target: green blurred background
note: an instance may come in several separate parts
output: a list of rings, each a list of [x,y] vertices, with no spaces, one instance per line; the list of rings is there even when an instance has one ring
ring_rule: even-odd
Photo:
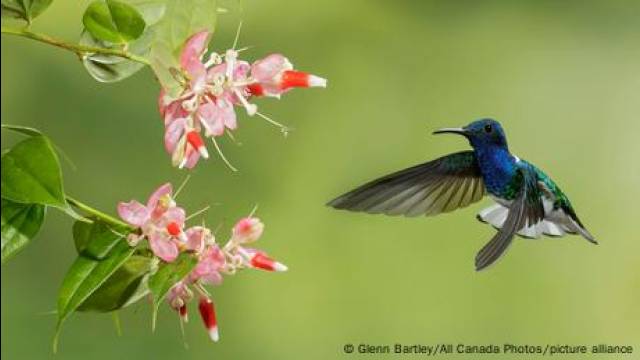
[[[284,275],[244,271],[213,290],[221,329],[221,343],[210,343],[195,311],[186,329],[189,350],[183,349],[176,314],[163,307],[155,335],[150,332],[150,310],[145,300],[121,313],[124,334],[118,338],[110,315],[84,314],[74,315],[64,328],[57,359],[323,359],[356,356],[343,354],[343,344],[444,343],[489,344],[634,344],[634,358],[640,358],[640,241],[638,234],[640,99],[640,4],[636,1],[272,1],[246,1],[244,14],[222,16],[211,47],[221,51],[231,45],[239,17],[245,20],[240,44],[254,46],[242,56],[253,60],[275,50],[286,54],[297,67],[329,78],[329,88],[293,91],[279,100],[259,100],[260,109],[296,129],[286,140],[264,121],[240,114],[239,147],[224,138],[225,153],[241,171],[233,174],[216,158],[198,166],[180,200],[191,212],[213,203],[206,217],[209,224],[222,224],[222,235],[257,203],[267,229],[259,245],[291,267]],[[156,109],[158,86],[148,69],[120,83],[104,85],[92,80],[72,54],[27,40],[2,36],[2,122],[33,126],[45,131],[74,161],[77,171],[64,164],[66,189],[74,196],[113,214],[118,200],[143,199],[164,181],[180,182],[186,174],[171,167],[162,145],[162,124]],[[507,130],[512,151],[545,169],[567,191],[584,223],[602,244],[596,247],[575,236],[534,241],[518,240],[499,264],[480,274],[473,270],[474,255],[495,231],[475,220],[474,215],[491,201],[436,218],[392,218],[334,211],[322,205],[329,199],[372,178],[469,146],[462,138],[429,136],[435,128],[461,125],[482,116],[495,116]],[[2,267],[2,357],[9,359],[50,359],[55,316],[46,313],[54,309],[58,287],[74,257],[69,218],[51,210],[41,234],[23,253]],[[33,28],[68,39],[77,39],[86,1],[56,1]],[[6,145],[13,135],[1,134]],[[474,354],[451,357],[477,359]]]

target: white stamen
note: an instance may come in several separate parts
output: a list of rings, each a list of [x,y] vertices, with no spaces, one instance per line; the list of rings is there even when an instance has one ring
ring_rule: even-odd
[[[213,136],[213,133],[211,129],[205,120],[201,117],[199,117],[200,122],[203,126],[205,129],[205,135],[208,136],[206,137]]]
[[[252,218],[257,211],[258,209],[258,204],[256,204],[253,208],[248,216],[250,218]]]
[[[234,167],[231,164],[224,155],[215,139],[216,138],[212,136],[211,138],[214,145],[218,153],[223,161],[232,171],[237,172],[238,170]]]
[[[185,222],[207,211],[210,209],[210,205],[207,205],[207,206],[195,212],[188,216],[185,220]]]
[[[255,115],[257,112],[257,105],[249,103],[246,99],[240,92],[237,88],[233,89],[234,94],[238,97],[244,108],[245,108],[248,115],[251,116]]]
[[[182,182],[174,194],[172,199],[171,200],[173,203],[174,204],[169,206],[171,207],[176,206],[174,199],[177,198],[180,193],[186,185],[190,179],[191,175],[189,173]]]
[[[244,22],[240,21],[237,29],[236,34],[233,45],[232,44],[232,49],[235,49],[238,43],[239,38],[241,31],[243,23]]]
[[[232,49],[227,50],[227,51],[225,55],[226,67],[226,76],[229,82],[233,82],[233,72],[235,69],[235,63],[237,56],[237,52]]]
[[[255,79],[251,78],[247,78],[247,79],[239,81],[234,82],[233,86],[234,85],[236,87],[243,87],[254,84],[258,83],[259,82]]]
[[[291,129],[291,128],[279,123],[267,116],[259,112],[256,112],[257,115],[273,125],[281,129],[281,131],[284,135],[286,137]]]
[[[214,65],[217,65],[222,63],[222,58],[218,53],[214,52],[212,52],[209,57],[209,60],[204,64],[206,68],[208,68]]]
[[[230,138],[233,143],[239,146],[242,146],[242,143],[238,142],[234,135],[233,135],[231,131],[225,131],[226,135]]]

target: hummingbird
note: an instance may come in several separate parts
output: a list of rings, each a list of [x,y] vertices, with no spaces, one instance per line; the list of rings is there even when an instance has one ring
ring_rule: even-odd
[[[444,128],[433,132],[433,134],[455,134],[465,136],[473,150],[457,152],[378,178],[336,198],[327,204],[333,208],[366,213],[413,217],[422,215],[431,216],[466,207],[481,200],[485,195],[489,195],[496,203],[477,213],[477,219],[496,228],[498,233],[476,254],[475,267],[478,272],[492,264],[504,254],[516,235],[526,238],[538,238],[542,235],[561,237],[567,234],[578,234],[593,244],[598,243],[581,222],[567,196],[547,174],[532,164],[510,153],[505,133],[499,121],[488,118],[474,121],[462,128]]]

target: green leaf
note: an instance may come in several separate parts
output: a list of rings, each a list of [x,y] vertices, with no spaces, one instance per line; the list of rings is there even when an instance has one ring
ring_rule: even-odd
[[[83,64],[91,76],[98,81],[107,83],[120,81],[134,74],[143,68],[144,64],[113,55],[93,54],[83,58]],[[164,14],[165,6],[162,2],[150,2],[135,5],[142,15],[147,27],[143,34],[137,39],[128,43],[128,52],[135,55],[145,58],[149,57],[150,48],[155,35],[154,25],[158,23]],[[80,44],[90,46],[108,48],[118,48],[118,45],[108,43],[95,38],[87,30],[81,35]]]
[[[162,86],[169,95],[176,96],[180,88],[180,84],[175,78],[172,72],[180,68],[179,55],[186,40],[195,33],[206,30],[213,33],[216,24],[217,8],[217,0],[168,0],[165,15],[157,27],[157,33],[151,49],[151,65]]]
[[[29,23],[48,8],[52,1],[53,0],[2,0],[2,18],[16,18],[25,20]]]
[[[61,171],[59,161],[50,141],[44,135],[37,135],[20,142],[2,155],[1,184],[2,198],[22,203],[34,203],[59,207],[64,209],[68,207],[66,203],[63,188]]]
[[[73,226],[73,236],[76,249],[80,255],[92,258],[99,260],[103,259],[110,254],[113,249],[121,243],[126,243],[124,237],[128,234],[130,230],[124,227],[120,227],[104,222],[97,218],[93,217],[91,223],[83,221],[76,221]]]
[[[106,2],[100,1],[95,1],[89,5],[83,16],[83,23],[86,29],[97,39],[119,44],[129,42],[138,38],[143,34],[146,24],[142,16],[135,7],[120,1],[112,0],[106,0]]]
[[[37,204],[23,204],[10,201],[2,198],[1,203],[1,258],[2,264],[22,250],[39,231],[44,219],[45,211],[45,206]]]
[[[56,334],[54,340],[54,353],[57,348],[57,339],[63,322],[86,300],[120,268],[133,254],[135,249],[131,247],[124,241],[120,241],[110,252],[107,257],[97,260],[91,257],[80,255],[71,266],[64,278],[59,294],[57,310],[58,318],[56,329]]]
[[[40,131],[34,128],[17,125],[2,124],[0,128],[5,129],[12,131],[23,134],[23,135],[32,136],[43,135]]]
[[[158,271],[149,278],[148,286],[150,291],[153,296],[153,312],[152,327],[155,328],[155,319],[160,305],[171,288],[177,283],[186,277],[197,264],[197,258],[190,253],[184,252],[173,262],[169,263],[162,262],[159,267]]]
[[[77,311],[84,311],[107,312],[114,311],[127,306],[139,300],[146,295],[149,291],[145,281],[152,266],[152,259],[144,256],[133,255],[119,268],[97,289],[78,307]]]

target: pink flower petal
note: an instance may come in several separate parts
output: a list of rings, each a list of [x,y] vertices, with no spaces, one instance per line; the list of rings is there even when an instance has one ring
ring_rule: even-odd
[[[127,203],[121,202],[118,205],[117,210],[120,217],[126,222],[133,226],[137,227],[141,227],[150,216],[150,212],[147,207],[137,201],[133,200]]]
[[[170,154],[173,154],[180,139],[183,135],[185,130],[186,123],[186,119],[182,118],[173,121],[166,127],[165,131],[164,142],[166,151]]]
[[[176,223],[181,227],[183,227],[185,222],[186,217],[184,209],[179,207],[175,206],[167,209],[167,211],[163,214],[162,218],[159,222],[160,226],[164,228],[168,224],[172,222]]]
[[[222,118],[225,127],[231,130],[233,130],[237,129],[237,120],[235,110],[232,106],[226,106],[222,111]]]
[[[206,47],[208,43],[209,32],[205,30],[197,33],[191,36],[185,43],[182,50],[180,58],[181,65],[186,68],[184,63],[188,61],[192,58],[200,58]]]
[[[205,275],[201,277],[202,280],[205,284],[216,285],[216,286],[221,284],[223,280],[222,276],[219,272],[215,271],[216,272],[210,272]]]
[[[194,251],[201,251],[204,247],[206,233],[206,229],[201,226],[195,226],[190,228],[185,231],[187,238],[186,249]]]
[[[171,307],[178,310],[184,307],[188,301],[193,297],[192,293],[188,289],[184,281],[180,281],[172,287],[167,295],[167,300]]]
[[[192,147],[190,145],[188,149],[186,154],[187,160],[184,166],[188,169],[193,169],[197,164],[201,156],[201,154],[196,150]]]
[[[165,183],[152,193],[147,203],[147,208],[151,211],[157,207],[158,203],[159,200],[166,195],[167,195],[171,196],[172,192],[172,185],[169,183]]]
[[[158,97],[158,107],[159,113],[162,115],[160,116],[164,118],[166,109],[169,104],[169,100],[164,89],[161,89],[161,90]]]
[[[233,240],[239,243],[247,243],[252,242],[257,240],[261,237],[264,230],[264,224],[258,218],[252,217],[247,217],[238,221],[233,228],[232,232]]]
[[[161,110],[161,114],[163,118],[165,126],[167,126],[177,119],[182,118],[186,118],[189,114],[182,105],[183,102],[193,99],[190,97],[183,100],[177,100],[172,102],[168,104]]]
[[[219,272],[225,264],[225,256],[217,245],[211,245],[201,257],[199,262],[191,273],[191,279],[194,281],[200,279],[205,282],[214,285],[219,285],[222,281],[222,277]]]
[[[249,71],[251,70],[251,66],[248,62],[244,61],[237,61],[235,64],[233,73],[234,81],[240,79],[245,79],[248,75]]]
[[[286,70],[291,70],[292,66],[286,57],[280,54],[271,54],[264,58],[253,63],[251,67],[251,73],[252,77],[260,82],[271,82],[281,73]]]
[[[217,99],[216,103],[208,102],[200,106],[198,110],[198,117],[206,124],[205,129],[205,136],[219,136],[223,134],[225,127],[233,130],[237,128],[236,116],[234,108],[230,103],[218,100]]]
[[[191,78],[190,85],[194,92],[200,93],[205,90],[207,72],[205,66],[200,60],[196,58],[192,58],[186,65],[184,68],[187,71]]]
[[[191,86],[197,93],[204,89],[205,82],[207,71],[201,59],[206,47],[208,43],[209,33],[208,31],[202,31],[191,36],[185,43],[180,56],[180,63],[183,69],[187,71],[191,78]]]
[[[163,260],[167,262],[172,262],[178,257],[179,251],[177,244],[173,241],[167,236],[163,233],[158,231],[153,233],[149,235],[149,241],[150,247],[153,253],[158,257]]]

